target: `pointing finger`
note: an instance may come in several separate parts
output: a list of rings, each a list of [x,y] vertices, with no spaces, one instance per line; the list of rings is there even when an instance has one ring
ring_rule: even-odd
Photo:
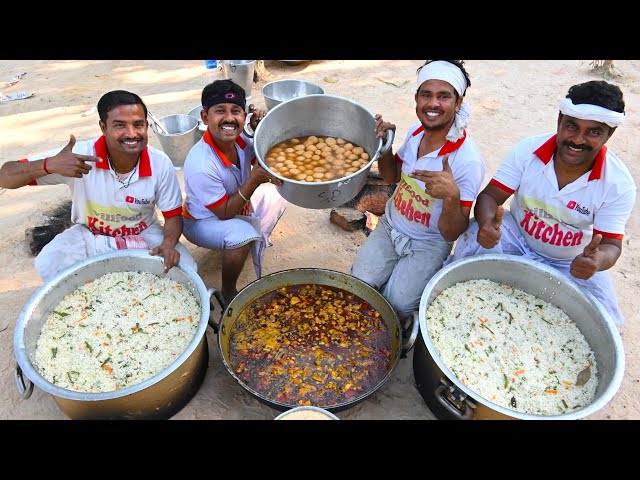
[[[76,158],[79,160],[86,162],[96,162],[100,163],[104,161],[103,160],[102,158],[97,156],[85,155],[78,154]]]

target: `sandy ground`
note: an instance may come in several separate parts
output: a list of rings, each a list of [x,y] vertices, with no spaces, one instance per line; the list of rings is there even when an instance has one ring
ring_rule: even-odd
[[[14,160],[66,144],[71,132],[80,140],[100,135],[97,113],[82,116],[107,90],[126,89],[140,94],[156,116],[185,113],[200,104],[200,91],[210,79],[202,60],[166,61],[72,61],[0,61],[0,92],[5,95],[21,92],[34,92],[33,98],[0,104],[0,162]],[[571,85],[602,77],[591,70],[591,60],[547,61],[472,61],[466,63],[472,82],[466,98],[472,109],[470,130],[487,159],[486,183],[513,144],[526,136],[555,130],[559,103]],[[0,318],[0,419],[66,419],[50,395],[36,387],[31,398],[23,400],[15,387],[14,326],[24,305],[42,283],[35,272],[24,234],[26,228],[45,223],[44,214],[70,197],[66,186],[0,191],[0,302],[3,314]],[[306,79],[322,86],[326,93],[348,97],[397,125],[396,150],[416,118],[413,101],[415,70],[423,61],[387,60],[316,60],[292,67],[273,60],[266,63],[273,79],[292,78]],[[327,268],[347,273],[365,234],[361,232],[346,232],[329,222],[329,210],[311,210],[290,205],[272,236],[274,245],[265,254],[264,273],[300,267]],[[625,234],[623,255],[611,271],[626,322],[620,330],[627,364],[621,386],[611,401],[587,419],[640,419],[640,317],[640,227],[637,204]],[[210,361],[204,383],[192,400],[173,419],[273,419],[279,412],[252,398],[227,372],[218,353],[216,334],[207,329]],[[343,419],[435,419],[415,387],[411,353],[400,361],[392,377],[373,396],[338,415]],[[612,79],[624,92],[628,119],[607,143],[626,163],[640,186],[640,169],[633,155],[640,151],[640,137],[634,134],[640,125],[640,61],[627,60],[614,62],[618,75]],[[199,265],[199,273],[207,286],[220,286],[219,254],[194,246],[183,238]],[[239,288],[256,279],[249,261],[240,278]],[[265,109],[261,91],[262,83],[253,85],[253,103]],[[8,88],[5,83],[21,72],[28,72],[20,82]],[[150,131],[150,144],[161,149],[158,137]],[[220,71],[212,75],[223,79]]]

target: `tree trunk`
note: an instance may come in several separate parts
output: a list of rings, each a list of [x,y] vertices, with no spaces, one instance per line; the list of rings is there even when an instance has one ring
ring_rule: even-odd
[[[254,71],[254,76],[253,81],[256,82],[266,81],[272,77],[272,75],[266,68],[264,64],[264,60],[257,60]]]

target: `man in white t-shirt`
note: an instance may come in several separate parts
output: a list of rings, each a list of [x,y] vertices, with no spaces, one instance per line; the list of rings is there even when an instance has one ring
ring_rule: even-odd
[[[195,262],[185,247],[178,242],[182,231],[182,195],[173,164],[166,154],[148,145],[148,126],[146,105],[138,95],[121,90],[105,93],[98,102],[99,124],[103,135],[98,138],[77,143],[73,134],[67,146],[45,154],[5,163],[0,169],[0,186],[13,189],[25,186],[68,184],[72,193],[71,220],[75,225],[59,234],[40,251],[35,260],[36,271],[45,282],[64,269],[91,256],[123,249],[149,249],[151,255],[161,255],[163,259],[165,272],[180,263],[197,270]],[[165,221],[163,226],[157,221],[156,207],[162,212]]]
[[[623,94],[619,87],[604,81],[590,81],[571,87],[560,105],[556,133],[533,136],[515,145],[490,182],[480,194],[474,210],[475,219],[459,240],[454,253],[446,263],[471,255],[486,253],[505,253],[529,257],[556,268],[590,291],[603,305],[618,326],[624,322],[608,270],[613,266],[621,255],[624,230],[635,202],[636,188],[633,178],[625,165],[605,144],[625,118]],[[502,205],[513,194],[509,212]]]
[[[360,249],[350,272],[379,290],[394,308],[403,324],[418,309],[421,296],[427,283],[440,268],[452,249],[453,243],[467,227],[471,208],[484,178],[485,162],[479,148],[466,129],[469,118],[469,109],[463,98],[471,81],[461,61],[449,60],[427,61],[418,71],[415,99],[417,116],[420,122],[412,126],[402,145],[394,157],[391,148],[381,156],[378,162],[380,172],[387,183],[398,183],[394,193],[386,204],[385,213]],[[380,115],[376,115],[376,137],[386,139],[388,130],[395,131],[396,126],[383,120]]]
[[[272,176],[256,162],[252,138],[244,131],[247,114],[245,110],[246,102],[244,89],[231,80],[215,80],[204,88],[201,97],[202,106],[201,117],[207,128],[202,138],[191,148],[184,162],[184,181],[186,197],[184,204],[184,235],[190,242],[205,248],[222,250],[222,294],[228,303],[238,292],[236,284],[249,253],[251,251],[257,279],[261,277],[261,265],[265,248],[271,245],[270,234],[285,210],[287,203],[279,194],[275,186],[283,182]],[[266,113],[261,110],[255,110],[249,123],[254,130]]]

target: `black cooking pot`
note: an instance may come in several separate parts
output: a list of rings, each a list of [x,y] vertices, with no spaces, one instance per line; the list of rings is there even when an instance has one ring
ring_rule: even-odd
[[[234,371],[231,367],[229,347],[231,333],[237,328],[242,328],[237,321],[245,308],[266,294],[283,287],[304,284],[323,285],[343,289],[363,299],[379,312],[391,335],[392,357],[385,376],[374,387],[355,395],[348,400],[331,406],[317,405],[334,412],[340,411],[355,405],[371,395],[390,378],[397,365],[400,358],[404,358],[415,342],[419,328],[418,318],[416,314],[405,338],[397,314],[385,298],[376,290],[368,284],[348,274],[324,269],[303,268],[280,271],[267,275],[247,285],[227,306],[218,290],[212,293],[220,304],[223,311],[219,324],[210,324],[218,336],[218,346],[224,365],[237,382],[254,397],[273,408],[282,411],[297,407],[297,404],[283,402],[271,396],[264,395],[248,386]]]

